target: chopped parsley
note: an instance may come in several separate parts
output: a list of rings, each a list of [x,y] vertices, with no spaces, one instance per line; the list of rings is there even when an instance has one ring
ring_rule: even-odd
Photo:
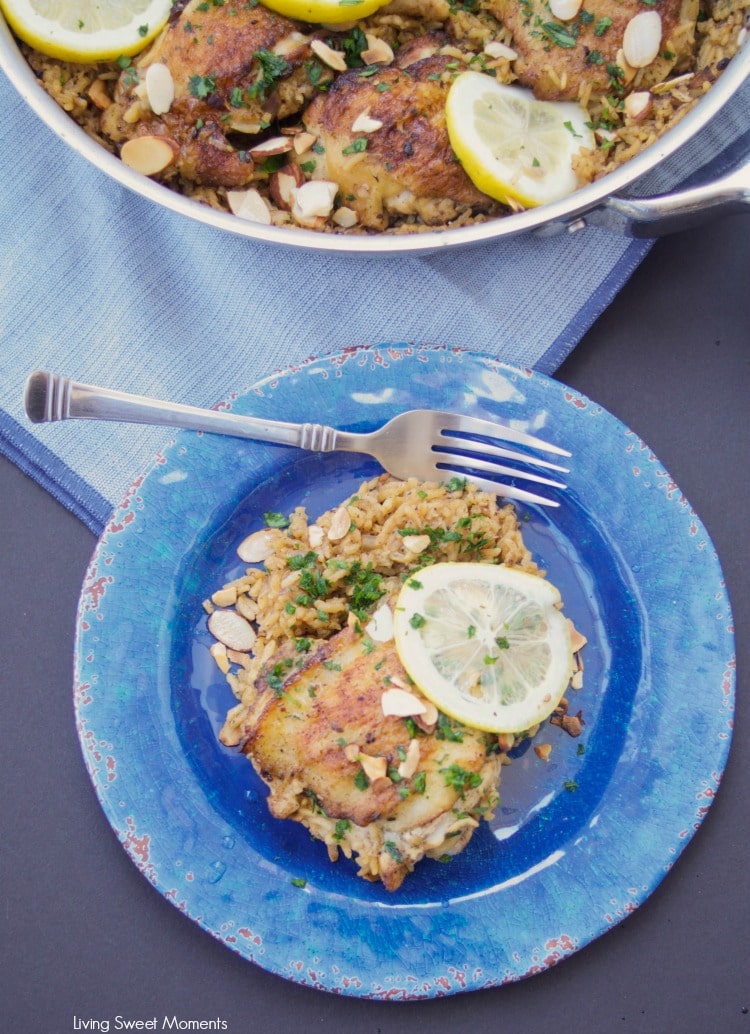
[[[476,788],[481,782],[481,775],[477,772],[470,772],[455,762],[447,768],[440,770],[444,777],[445,785],[455,790],[463,798],[467,790]]]
[[[361,153],[367,150],[368,144],[368,139],[365,137],[357,137],[352,142],[352,143],[343,148],[341,154],[346,155],[357,153]]]
[[[351,827],[351,822],[345,818],[341,818],[336,821],[333,834],[332,835],[334,840],[341,841],[344,837]]]
[[[547,22],[542,24],[541,29],[542,33],[549,41],[555,45],[565,49],[569,49],[575,47],[577,42],[576,36],[572,34],[569,30],[562,25],[556,22]]]
[[[253,99],[263,100],[268,92],[273,88],[276,82],[290,72],[291,68],[287,61],[282,57],[265,48],[252,53],[260,67],[260,73],[258,78],[248,91],[249,96]]]
[[[188,84],[188,88],[191,96],[200,100],[205,99],[212,94],[216,92],[216,79],[214,75],[203,76],[198,74],[194,74],[189,77]]]
[[[266,512],[264,515],[264,523],[268,528],[283,529],[289,527],[290,521],[284,514],[277,512]]]

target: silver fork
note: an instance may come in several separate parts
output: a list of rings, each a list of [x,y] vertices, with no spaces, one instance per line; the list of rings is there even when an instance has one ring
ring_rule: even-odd
[[[368,454],[376,458],[387,472],[400,479],[414,477],[427,481],[444,481],[454,476],[468,479],[482,489],[510,499],[555,507],[560,502],[515,485],[516,479],[562,490],[566,484],[525,469],[525,464],[567,474],[567,468],[528,452],[515,450],[495,443],[503,442],[564,457],[572,455],[567,450],[506,425],[487,420],[431,410],[414,410],[402,413],[371,433],[354,433],[319,424],[273,421],[173,403],[85,384],[45,371],[36,371],[27,378],[24,398],[26,415],[35,423],[75,419],[118,421],[174,427],[264,441],[319,452],[342,451]],[[524,466],[510,466],[500,460]],[[498,482],[495,477],[512,480]]]

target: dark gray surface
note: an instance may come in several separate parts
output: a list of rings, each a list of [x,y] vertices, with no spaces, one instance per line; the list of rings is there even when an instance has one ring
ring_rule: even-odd
[[[228,1031],[268,1034],[330,1030],[347,1034],[419,1034],[475,1030],[537,1032],[565,1031],[718,1034],[750,1031],[750,919],[747,803],[750,798],[748,723],[747,631],[750,626],[749,448],[750,340],[750,218],[743,215],[661,241],[557,375],[607,408],[649,443],[704,521],[722,561],[734,612],[738,643],[737,721],[730,761],[717,799],[694,839],[655,893],[626,921],[552,970],[506,988],[420,1003],[390,1004],[339,998],[289,984],[236,957],[161,898],[131,864],[100,811],[81,759],[72,713],[72,647],[77,597],[94,540],[81,524],[6,460],[0,459],[0,632],[2,647],[2,829],[3,960],[0,969],[1,1028],[15,1034],[63,1034],[93,1019],[96,1029],[116,1029],[116,1016],[135,1021],[176,1016],[180,1021],[222,1019]]]

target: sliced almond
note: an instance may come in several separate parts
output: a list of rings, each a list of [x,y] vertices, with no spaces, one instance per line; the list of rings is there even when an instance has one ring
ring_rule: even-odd
[[[238,598],[235,607],[238,613],[249,621],[257,620],[258,610],[257,604],[251,598],[242,593]]]
[[[654,99],[648,90],[639,90],[634,93],[629,93],[623,102],[623,107],[627,116],[635,122],[639,119],[646,118],[653,106]]]
[[[95,78],[88,91],[88,96],[97,109],[103,111],[110,107],[112,102],[106,88],[105,82],[100,78]]]
[[[389,64],[393,62],[394,58],[394,51],[387,42],[371,34],[366,34],[367,49],[363,50],[360,55],[361,58],[366,65],[381,64]]]
[[[506,753],[511,750],[515,742],[515,736],[511,733],[500,733],[498,736],[498,746],[501,752]]]
[[[297,31],[292,31],[273,46],[273,52],[280,56],[287,56],[301,49],[307,42],[309,37]]]
[[[175,151],[166,138],[155,136],[139,136],[126,141],[121,148],[120,156],[124,164],[146,176],[151,176],[163,171],[173,163],[175,156]]]
[[[277,532],[273,529],[262,529],[247,536],[237,547],[237,555],[245,563],[261,563],[270,557],[274,551]]]
[[[304,175],[299,167],[295,163],[290,163],[271,174],[269,181],[269,189],[273,199],[279,207],[287,211],[291,210],[293,203],[295,190],[304,183]]]
[[[312,548],[316,548],[321,545],[324,539],[325,535],[324,529],[316,524],[308,526],[308,543]]]
[[[552,15],[560,21],[569,21],[577,16],[582,6],[582,0],[549,0],[549,8]]]
[[[175,85],[169,67],[157,61],[148,66],[145,77],[146,97],[153,113],[159,115],[164,114],[169,111],[174,100],[175,94]]]
[[[299,132],[293,138],[293,148],[296,154],[301,155],[310,149],[315,143],[317,138],[314,134],[307,132]]]
[[[378,780],[386,778],[387,770],[387,759],[381,756],[375,757],[366,754],[358,753],[358,760],[371,783],[372,784]]]
[[[662,23],[660,14],[655,10],[640,12],[630,19],[624,31],[622,48],[625,59],[630,66],[636,69],[646,67],[652,63],[657,56],[661,45],[662,31]]]
[[[438,709],[431,701],[424,700],[425,711],[419,715],[413,716],[418,727],[428,734],[433,731],[437,723],[439,715]]]
[[[404,760],[399,765],[397,770],[402,779],[409,779],[416,773],[420,759],[420,745],[418,739],[412,738],[409,743]]]
[[[346,61],[342,53],[333,49],[320,39],[314,39],[310,45],[313,52],[322,62],[335,71],[347,71],[347,66]]]
[[[659,95],[670,92],[687,83],[694,78],[694,72],[689,72],[664,81],[651,87],[652,94]]]
[[[580,690],[583,686],[583,669],[579,669],[572,675],[570,683],[572,689],[576,690]]]
[[[218,607],[228,607],[234,605],[237,599],[237,590],[235,586],[227,586],[215,592],[214,592],[211,598],[212,602]]]
[[[244,191],[227,191],[227,201],[232,212],[236,217],[266,225],[271,225],[271,214],[268,204],[256,189],[252,188]]]
[[[551,744],[539,744],[534,747],[534,751],[540,759],[547,762],[551,754],[552,748]]]
[[[373,613],[370,620],[365,627],[365,633],[373,640],[377,642],[388,642],[392,640],[394,636],[393,614],[391,608],[387,603],[382,603]]]
[[[500,41],[490,41],[484,47],[484,52],[490,57],[497,59],[504,58],[510,61],[515,61],[518,57],[518,53],[511,47]]]
[[[398,688],[392,688],[384,691],[381,697],[381,708],[385,716],[410,717],[421,715],[425,713],[426,707],[424,702],[408,691]]]
[[[343,229],[347,229],[351,228],[357,224],[359,220],[356,212],[352,209],[346,206],[341,206],[335,210],[332,216],[332,221],[337,225]]]
[[[430,546],[431,540],[429,535],[412,535],[404,536],[403,543],[405,549],[409,552],[416,555],[422,552]]]
[[[215,661],[217,665],[224,675],[230,671],[230,665],[226,646],[222,643],[218,642],[209,647],[209,652]]]
[[[246,652],[252,649],[256,639],[256,633],[248,621],[233,610],[216,610],[208,617],[208,628],[211,634],[220,642],[230,649]]]
[[[587,638],[577,630],[572,621],[568,618],[568,623],[570,631],[572,652],[576,653],[579,652],[588,642]]]
[[[382,128],[383,122],[380,120],[372,118],[367,112],[362,112],[354,121],[351,128],[354,133],[369,133],[374,132]]]
[[[465,61],[467,59],[467,55],[459,48],[451,44],[445,45],[439,48],[438,53],[456,60],[461,60]]]
[[[332,181],[322,180],[312,180],[305,183],[295,191],[292,209],[292,214],[296,220],[303,224],[315,223],[316,220],[327,218],[333,210],[334,200],[338,190],[338,185]]]
[[[621,47],[617,52],[615,62],[617,66],[623,71],[623,81],[627,86],[634,78],[636,73],[636,69],[630,65],[626,59],[625,54]]]
[[[330,525],[327,532],[328,541],[335,542],[341,541],[348,533],[351,527],[351,517],[347,507],[342,505],[333,514]]]
[[[249,653],[235,650],[227,650],[227,657],[232,662],[238,664],[244,668],[248,668],[251,664],[251,656]]]
[[[344,754],[349,762],[355,762],[359,760],[360,754],[360,749],[358,744],[354,743],[348,743],[344,749]]]
[[[249,152],[254,159],[261,159],[282,154],[292,150],[293,146],[293,140],[287,136],[280,135],[268,139],[257,144],[249,148]]]

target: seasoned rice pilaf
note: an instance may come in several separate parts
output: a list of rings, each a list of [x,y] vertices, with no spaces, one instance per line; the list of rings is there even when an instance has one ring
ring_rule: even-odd
[[[134,59],[92,66],[61,62],[23,48],[47,92],[103,146],[137,167],[145,160],[152,175],[173,189],[205,204],[256,221],[346,234],[401,233],[471,224],[512,214],[519,202],[500,203],[479,191],[454,156],[446,128],[444,101],[452,80],[467,68],[484,72],[500,82],[525,87],[541,99],[578,101],[595,133],[596,148],[579,151],[573,166],[580,186],[600,178],[642,152],[682,118],[711,87],[746,38],[750,0],[586,0],[570,4],[555,0],[394,0],[363,21],[334,27],[295,22],[269,10],[258,0],[176,0],[168,27],[146,51]],[[644,40],[627,39],[630,23],[645,13],[656,19],[661,33],[658,52],[639,65]],[[175,94],[168,106],[146,82],[146,70],[161,64]]]
[[[361,876],[394,891],[421,858],[446,859],[463,850],[482,819],[490,819],[497,801],[501,767],[508,762],[508,751],[537,732],[537,726],[520,734],[492,734],[458,723],[439,711],[409,679],[396,651],[388,611],[405,580],[419,568],[448,561],[502,565],[543,578],[524,541],[515,509],[459,479],[440,485],[411,480],[403,482],[384,475],[363,484],[357,493],[312,523],[301,506],[289,516],[266,514],[267,527],[250,534],[237,551],[250,564],[245,575],[219,588],[205,604],[209,629],[217,640],[211,650],[239,702],[230,710],[220,736],[225,745],[242,749],[269,788],[268,807],[274,817],[298,821],[327,846],[330,859],[356,857]],[[580,718],[570,717],[566,732],[580,735]],[[581,638],[573,632],[572,649],[580,650]],[[580,666],[572,678],[575,689],[580,682]],[[538,757],[546,759],[549,745],[542,745]]]

